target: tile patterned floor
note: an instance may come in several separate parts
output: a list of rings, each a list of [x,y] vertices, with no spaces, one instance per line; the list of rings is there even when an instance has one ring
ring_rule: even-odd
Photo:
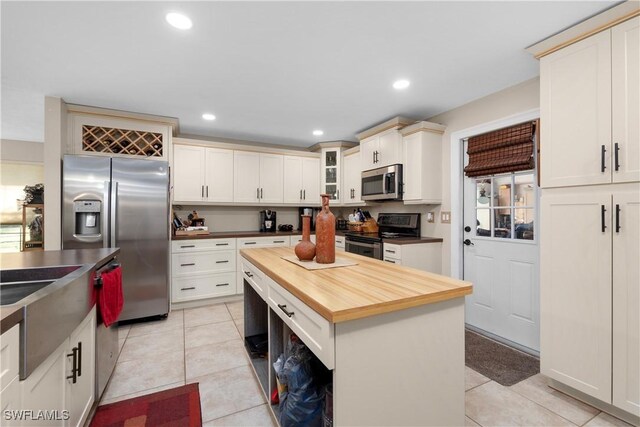
[[[165,320],[119,327],[120,355],[112,378],[101,401],[105,404],[199,381],[204,426],[274,426],[265,400],[251,369],[242,343],[243,323],[243,304],[242,301],[174,311]],[[551,426],[630,427],[626,423],[546,386],[544,375],[538,374],[510,387],[505,387],[465,366],[466,393],[465,398],[466,411],[465,426]]]

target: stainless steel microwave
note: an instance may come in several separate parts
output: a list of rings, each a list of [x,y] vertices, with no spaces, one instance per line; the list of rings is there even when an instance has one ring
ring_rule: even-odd
[[[402,200],[402,164],[396,164],[385,167],[362,172],[361,181],[361,196],[362,200],[377,200],[381,201],[398,200]]]

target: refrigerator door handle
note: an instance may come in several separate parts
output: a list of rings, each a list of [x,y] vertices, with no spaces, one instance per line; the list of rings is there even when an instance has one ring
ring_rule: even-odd
[[[108,219],[110,211],[110,181],[104,181],[103,203],[102,216],[102,227],[103,247],[107,248],[110,246],[109,237],[109,223]]]
[[[118,195],[118,182],[114,181],[112,184],[110,204],[111,212],[110,211],[111,227],[111,247],[117,247],[116,237],[117,231],[117,217]]]

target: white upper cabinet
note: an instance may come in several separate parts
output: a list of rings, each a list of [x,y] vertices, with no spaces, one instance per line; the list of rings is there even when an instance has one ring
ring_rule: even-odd
[[[639,107],[640,85],[639,48],[639,18],[634,18],[541,58],[541,184],[542,188],[638,181],[640,177]]]
[[[233,202],[233,151],[229,150],[196,146],[174,144],[173,174],[174,202]]]
[[[238,151],[234,151],[234,202],[251,203],[283,203],[283,155]]]
[[[283,203],[283,155],[273,154],[266,154],[260,153],[260,203]]]
[[[379,134],[367,138],[361,141],[361,170],[368,170],[386,166],[402,162],[401,153],[402,148],[401,143],[401,136],[397,129],[390,129]]]
[[[343,191],[342,189],[343,197],[343,204],[358,204],[362,206],[363,202],[361,199],[361,166],[360,151],[356,151],[356,152],[343,155]]]
[[[173,164],[173,196],[174,202],[200,202],[204,200],[205,170],[205,147],[182,145],[175,144],[173,148],[174,149]]]
[[[257,203],[260,199],[260,154],[252,152],[234,151],[234,202],[250,202]]]
[[[320,158],[296,156],[284,156],[284,203],[301,204],[320,204]]]
[[[611,33],[612,39],[612,110],[613,173],[613,182],[635,182],[640,181],[640,16],[612,27]]]
[[[442,200],[442,135],[446,127],[438,124],[423,121],[406,127],[401,130],[403,137],[403,174],[404,190],[403,199],[406,204],[439,204]]]
[[[205,197],[208,202],[233,202],[234,188],[233,176],[234,159],[232,150],[212,148],[207,148],[205,156],[206,160],[205,189]]]

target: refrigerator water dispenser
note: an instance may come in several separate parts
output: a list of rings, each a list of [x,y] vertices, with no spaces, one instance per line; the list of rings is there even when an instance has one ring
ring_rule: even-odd
[[[100,219],[101,215],[101,202],[97,200],[79,200],[73,202],[74,206],[73,206],[75,217],[75,235],[84,236],[95,236],[100,235],[101,225]]]

